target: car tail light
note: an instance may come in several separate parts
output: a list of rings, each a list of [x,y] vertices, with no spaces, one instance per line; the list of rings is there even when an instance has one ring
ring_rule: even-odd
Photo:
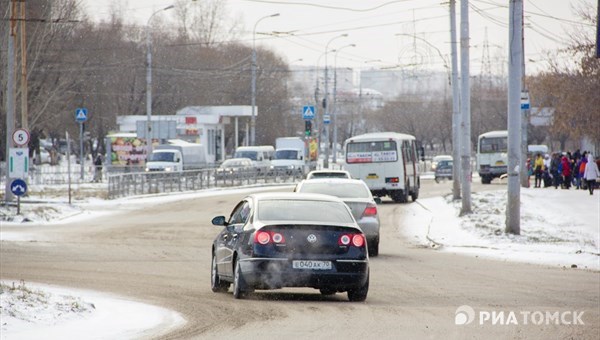
[[[363,235],[361,234],[355,234],[352,238],[352,244],[356,247],[363,247],[365,243],[365,240]]]
[[[363,216],[376,216],[377,214],[377,209],[376,205],[370,204],[368,204],[363,213]]]
[[[338,241],[338,244],[341,245],[346,246],[350,244],[351,240],[351,239],[350,235],[344,234],[345,235],[341,235]]]
[[[388,183],[399,183],[399,178],[397,177],[393,177],[391,178],[385,178],[385,182]]]
[[[281,233],[273,232],[272,231],[271,238],[274,243],[278,244],[285,243],[285,239]]]
[[[262,231],[258,231],[255,235],[255,243],[259,243],[260,244],[265,245],[269,243],[271,239],[270,233],[268,232]]]
[[[352,245],[356,247],[364,247],[365,243],[365,239],[363,234],[342,234],[338,240],[338,244],[341,246],[347,246]]]
[[[257,231],[254,238],[254,242],[259,244],[264,245],[271,243],[279,244],[283,244],[285,243],[285,239],[282,233],[270,231]]]

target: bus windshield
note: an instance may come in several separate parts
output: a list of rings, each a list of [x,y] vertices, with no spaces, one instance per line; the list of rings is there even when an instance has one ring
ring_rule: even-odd
[[[507,152],[507,137],[494,137],[490,138],[481,138],[479,144],[479,153],[490,153]]]
[[[371,142],[356,142],[347,144],[346,159],[347,163],[366,163],[389,162],[396,162],[398,159],[396,141],[373,141]]]

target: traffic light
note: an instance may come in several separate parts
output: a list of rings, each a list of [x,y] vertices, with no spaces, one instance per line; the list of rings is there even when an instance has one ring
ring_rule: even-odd
[[[305,120],[305,135],[306,137],[310,137],[311,135],[312,125],[312,121],[310,120]]]

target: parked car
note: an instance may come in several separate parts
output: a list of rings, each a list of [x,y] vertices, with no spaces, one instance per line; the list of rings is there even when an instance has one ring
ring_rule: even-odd
[[[313,170],[307,174],[306,179],[327,178],[344,178],[348,179],[352,178],[349,172],[344,170]]]
[[[212,245],[211,287],[214,292],[226,292],[232,284],[234,298],[239,299],[256,289],[276,289],[286,287],[311,287],[319,290],[324,296],[346,291],[350,301],[365,301],[369,286],[369,264],[365,236],[354,219],[348,207],[342,200],[329,195],[272,192],[249,195],[240,201],[235,207],[228,218],[221,216],[213,217],[212,224],[222,227]]]
[[[232,158],[227,160],[226,160],[216,169],[215,176],[217,180],[221,179],[225,179],[232,178],[238,176],[248,175],[248,176],[256,174],[256,168],[252,160],[248,158]]]
[[[304,193],[314,193],[325,194],[335,196],[341,199],[349,206],[356,221],[365,234],[367,238],[368,251],[370,256],[377,256],[379,251],[380,229],[380,221],[376,202],[372,195],[370,190],[364,181],[356,179],[349,179],[332,178],[328,179],[308,179],[300,182],[295,188],[295,192]]]
[[[442,160],[437,163],[437,166],[435,170],[435,179],[436,183],[438,183],[442,180],[452,180],[453,178],[453,160]]]

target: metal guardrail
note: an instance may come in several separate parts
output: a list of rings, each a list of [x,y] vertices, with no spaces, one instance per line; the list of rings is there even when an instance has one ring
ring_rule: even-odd
[[[256,184],[279,183],[292,183],[300,181],[303,177],[302,172],[288,172],[282,171],[258,172],[253,170],[239,171],[232,173],[225,173],[216,167],[211,169],[191,170],[176,173],[170,172],[144,172],[109,174],[108,177],[108,198],[111,199],[136,195],[142,195],[173,192],[191,191],[211,188],[239,186]]]

